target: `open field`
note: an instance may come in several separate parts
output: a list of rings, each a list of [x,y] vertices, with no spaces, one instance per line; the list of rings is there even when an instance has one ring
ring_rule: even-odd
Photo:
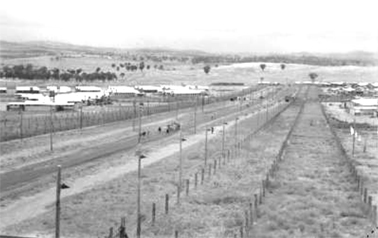
[[[300,92],[298,100],[276,118],[271,118],[288,104],[281,99],[286,95],[293,93],[297,86],[291,86],[290,91],[281,90],[279,96],[262,100],[254,105],[240,107],[238,102],[222,102],[206,105],[203,113],[198,106],[197,121],[197,133],[194,135],[194,108],[181,109],[177,117],[183,124],[183,136],[188,140],[183,143],[184,171],[184,186],[188,178],[190,185],[189,197],[182,191],[181,206],[176,206],[178,171],[178,133],[159,135],[156,128],[176,120],[176,111],[169,111],[147,116],[143,120],[143,130],[151,130],[151,136],[143,141],[142,149],[147,155],[147,159],[143,160],[142,181],[142,232],[144,237],[173,237],[174,231],[178,231],[181,237],[229,237],[240,236],[240,226],[251,237],[356,237],[363,236],[371,226],[366,215],[366,207],[361,204],[356,182],[351,178],[348,170],[321,113],[315,88],[310,89],[310,99],[306,101],[305,89]],[[1,192],[0,215],[7,218],[1,221],[0,231],[5,234],[51,237],[54,231],[55,168],[57,164],[68,159],[77,160],[77,164],[63,168],[63,181],[71,187],[62,191],[62,212],[61,227],[62,237],[103,237],[109,233],[109,227],[118,228],[120,217],[125,216],[127,233],[134,238],[136,225],[136,161],[135,157],[137,134],[132,128],[132,119],[88,127],[83,129],[58,132],[54,133],[54,152],[49,152],[49,135],[41,135],[29,138],[0,143],[2,154],[0,176],[32,173],[47,168],[52,170],[29,180],[21,181]],[[313,71],[319,74],[318,80],[331,81],[362,81],[373,82],[377,75],[377,67],[325,67],[288,64],[285,70],[281,70],[278,64],[268,64],[265,72],[260,71],[259,63],[251,64],[223,65],[212,68],[209,75],[205,75],[201,66],[193,69],[177,66],[176,70],[153,70],[127,74],[124,80],[107,83],[93,82],[96,86],[147,84],[178,84],[183,83],[204,85],[214,82],[244,82],[248,87],[260,81],[261,76],[266,81],[286,83],[309,80],[308,73]],[[303,101],[305,106],[275,177],[270,179],[264,199],[255,214],[252,230],[245,229],[245,212],[254,201],[254,194],[260,195],[261,183],[278,153],[299,112]],[[357,143],[356,162],[363,173],[365,183],[372,195],[376,192],[376,165],[373,158],[377,153],[369,139],[366,153],[361,152],[362,142]],[[215,127],[214,135],[209,132],[208,157],[204,183],[200,184],[204,155],[205,127]],[[0,84],[12,87],[16,85],[56,85],[56,82],[0,80]],[[226,121],[226,148],[231,155],[224,160],[221,156],[222,122]],[[169,214],[164,215],[164,198],[167,193],[170,199]],[[339,135],[347,149],[350,141],[343,133],[349,133],[345,127]],[[252,138],[244,141],[239,151],[234,148],[235,142],[246,138],[253,132]],[[151,215],[152,203],[156,203],[156,221],[152,227]],[[194,174],[198,176],[198,187],[194,188]],[[273,120],[262,128],[267,117]],[[360,131],[370,137],[375,136],[366,131]],[[235,117],[240,117],[236,127]],[[214,175],[214,165],[217,170]]]
[[[144,182],[144,186],[151,183],[150,188],[151,195],[148,195],[148,197],[155,198],[158,196],[151,194],[161,189],[163,195],[166,191],[170,193],[175,191],[174,186],[175,177],[177,174],[177,155],[173,154],[172,156],[168,156],[164,161],[153,164],[151,168],[146,168],[147,172],[142,172],[151,177],[151,182]],[[184,135],[187,138],[188,142],[184,143],[185,153],[185,158],[187,158],[185,164],[185,173],[188,173],[189,171],[198,170],[198,166],[202,164],[203,158],[200,151],[203,151],[203,134],[199,135],[189,136],[186,131]],[[124,193],[126,197],[122,198],[125,202],[128,201],[127,209],[127,214],[135,212],[135,206],[133,197],[135,196],[135,172],[132,172],[125,177],[120,180],[116,178],[115,182],[120,185],[103,184],[105,185],[102,185],[111,189],[115,189],[114,192],[121,192],[120,195]],[[147,156],[152,159],[155,157],[153,151],[157,150],[156,146],[164,147],[165,152],[162,153],[166,155],[169,153],[173,153],[178,146],[173,141],[177,140],[176,138],[172,138],[167,141],[163,142],[162,146],[160,142],[156,144],[155,143],[151,144],[149,143],[143,146],[149,151],[151,151],[151,154]],[[238,127],[240,126],[239,133],[244,132],[248,132],[242,128],[244,128],[251,126],[250,122],[245,124],[248,120],[255,123],[257,119],[259,123],[263,123],[266,116],[271,116],[274,114],[267,114],[265,110],[260,113],[259,119],[256,115],[250,119],[247,118],[251,116],[249,116],[244,119],[242,119],[246,116],[239,116],[241,123]],[[117,221],[119,216],[116,210],[118,210],[114,207],[115,208],[114,212],[110,212],[108,217],[102,217],[106,220],[98,220],[99,224],[104,224],[99,226],[97,231],[92,230],[91,235],[96,234],[92,232],[100,231],[101,226],[102,227],[107,224],[111,225],[112,221]],[[214,134],[210,134],[209,137],[210,138],[214,136],[216,141],[211,142],[210,150],[209,155],[213,154],[217,147],[219,148],[219,132],[221,127],[217,126]],[[228,127],[230,127],[229,131],[226,136],[227,138],[227,147],[233,143],[232,135],[234,135],[232,120],[225,118],[229,123]],[[122,155],[122,159],[118,158],[110,163],[117,164],[125,164],[121,161],[131,160]],[[105,194],[109,194],[105,196],[107,196],[114,193],[100,192],[106,188],[102,187],[94,188],[97,194],[99,192]],[[88,201],[81,205],[87,205],[92,203]],[[122,192],[123,188],[127,188],[127,193]],[[99,206],[100,209],[99,212],[102,213],[104,212],[100,210],[105,206]],[[125,156],[128,157],[133,155],[131,153]],[[112,197],[109,201],[110,202],[114,201]],[[100,196],[94,195],[93,198],[99,197]],[[97,226],[93,224],[92,229]],[[202,125],[201,130],[202,132],[204,129]],[[16,233],[24,232],[19,230]],[[44,215],[40,217],[48,218]],[[67,229],[73,231],[77,229],[75,229]],[[119,210],[120,213],[125,210]],[[105,233],[108,228],[105,227]],[[215,122],[211,122],[211,126]],[[102,162],[102,166],[104,166],[104,162]],[[160,172],[164,169],[164,173]],[[97,202],[93,201],[93,205]],[[117,186],[122,186],[122,189]],[[34,228],[34,225],[29,226]],[[79,197],[83,195],[78,194]],[[78,204],[77,201],[73,203]],[[79,232],[83,235],[85,233]],[[110,218],[111,220],[105,221]],[[73,226],[76,222],[72,223]],[[247,112],[245,112],[241,115],[243,115]],[[145,161],[148,163],[148,160]],[[166,148],[163,146],[164,144]],[[185,147],[189,147],[188,149]],[[68,177],[68,181],[70,180]]]
[[[375,82],[378,77],[378,66],[367,67],[353,66],[316,66],[296,64],[287,64],[285,69],[281,71],[280,64],[274,63],[263,63],[267,65],[265,71],[262,71],[259,66],[262,63],[246,63],[227,65],[212,66],[209,74],[204,73],[202,64],[196,65],[184,65],[176,63],[170,67],[168,65],[166,70],[159,70],[153,69],[134,72],[129,72],[122,69],[125,74],[125,78],[118,77],[118,80],[104,83],[100,81],[80,83],[74,81],[66,82],[60,82],[36,80],[22,80],[0,79],[0,86],[6,86],[12,88],[16,86],[27,86],[32,84],[36,86],[59,85],[76,85],[80,84],[87,85],[105,86],[110,85],[156,85],[173,84],[208,85],[215,82],[240,82],[249,85],[259,83],[262,76],[266,82],[292,83],[296,81],[310,81],[308,74],[311,72],[315,72],[320,76],[315,80],[320,81],[370,82]],[[121,71],[117,71],[110,67],[112,63],[123,63],[99,58],[79,59],[69,58],[59,63],[55,62],[48,65],[45,58],[30,58],[10,60],[3,60],[4,64],[32,63],[42,67],[45,63],[48,68],[56,67],[65,69],[68,68],[85,68],[90,72],[95,71],[96,67],[100,67],[106,71],[115,72],[118,76]]]

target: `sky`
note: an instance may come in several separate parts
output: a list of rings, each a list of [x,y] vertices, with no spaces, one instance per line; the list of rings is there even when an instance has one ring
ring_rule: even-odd
[[[1,0],[0,17],[0,39],[10,41],[32,41],[36,40],[53,41],[93,46],[129,48],[164,47],[179,49],[193,49],[221,53],[274,53],[311,52],[324,53],[357,51],[361,50],[378,53],[378,1],[374,0],[256,0],[116,0],[91,1],[78,0]]]

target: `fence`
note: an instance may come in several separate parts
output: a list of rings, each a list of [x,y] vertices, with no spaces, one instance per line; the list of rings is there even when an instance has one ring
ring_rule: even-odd
[[[195,97],[183,99],[175,98],[164,98],[158,101],[152,98],[134,98],[131,102],[134,106],[116,106],[102,107],[98,109],[90,111],[79,109],[75,111],[67,112],[48,112],[44,115],[32,115],[24,113],[21,111],[17,114],[13,114],[8,117],[5,115],[0,122],[0,141],[6,141],[16,139],[20,139],[48,133],[76,129],[120,121],[132,119],[137,117],[137,107],[140,103],[144,104],[143,116],[189,108],[200,105],[202,108],[206,105],[228,100],[229,98],[242,96],[254,93],[257,89],[249,88],[251,89],[245,89],[235,93],[214,97],[201,98]]]
[[[194,167],[194,173],[184,179],[183,188],[177,187],[176,195],[182,194],[187,197],[191,195],[191,190],[195,190],[206,182],[211,180],[216,174],[220,173],[222,169],[234,161],[239,157],[241,148],[243,144],[251,140],[254,135],[267,126],[277,117],[291,105],[292,102],[288,104],[284,103],[275,104],[265,121],[260,119],[257,127],[250,132],[243,138],[230,146],[223,152],[216,152],[209,157],[209,162],[205,167],[202,162]],[[277,168],[277,162],[275,161],[272,165],[269,174],[266,175],[266,179],[261,181],[260,193],[253,196],[254,201],[248,204],[248,209],[244,211],[245,221],[241,227],[239,227],[233,231],[235,235],[240,235],[240,237],[244,237],[244,235],[248,235],[253,220],[257,219],[258,207],[262,202],[265,195],[265,191],[268,185],[269,176],[273,176]],[[151,206],[150,219],[146,222],[149,227],[154,227],[158,221],[159,215],[163,216],[159,219],[163,219],[170,214],[172,204],[171,200],[172,194],[166,193],[164,197],[152,203]],[[175,228],[172,232],[172,236],[176,237],[180,237],[180,230]],[[111,227],[108,238],[117,237],[113,235],[112,229]],[[159,202],[163,208],[158,210]],[[258,111],[261,113],[265,118],[265,112]],[[160,214],[156,213],[161,210]]]

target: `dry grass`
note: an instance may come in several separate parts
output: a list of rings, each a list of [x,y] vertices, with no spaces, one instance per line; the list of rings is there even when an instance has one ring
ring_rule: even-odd
[[[135,229],[135,212],[136,202],[135,195],[136,173],[130,173],[121,178],[112,181],[84,193],[63,199],[62,214],[63,218],[62,227],[63,235],[77,237],[104,236],[110,226],[115,226],[121,216],[126,216],[128,230]],[[177,154],[143,169],[143,194],[142,198],[143,204],[142,212],[147,220],[143,223],[148,235],[150,231],[148,225],[150,220],[151,206],[152,202],[156,202],[159,216],[158,221],[162,222],[161,214],[163,207],[163,200],[165,192],[171,194],[171,204],[175,204],[175,196],[178,165]],[[235,202],[240,201],[239,195],[235,194],[234,182],[241,179],[240,188],[249,188],[250,178],[240,177],[240,171],[245,167],[241,164],[242,160],[233,166],[228,165],[227,168],[231,168],[230,175],[224,176],[219,173],[220,178],[207,183],[201,190],[206,193],[211,188],[223,189],[221,184],[227,183],[230,190],[228,195],[220,199],[216,192],[204,200],[197,199],[194,193],[192,202],[188,202],[188,209],[194,208],[199,205],[206,209],[208,215],[214,205],[222,211],[223,205],[238,206]],[[48,213],[31,220],[26,221],[17,226],[9,227],[8,232],[13,232],[17,234],[24,234],[32,232],[41,233],[52,233],[53,225],[53,207],[50,207]],[[191,158],[186,160],[184,165],[185,177],[192,176],[203,163],[204,144],[197,144],[185,150],[183,158]],[[196,214],[176,212],[176,207],[172,206],[170,218],[165,219],[175,221],[179,219],[186,221],[192,221],[188,228],[197,234],[197,230],[209,229],[200,220],[192,219]],[[257,174],[252,177],[258,179],[258,173],[269,161],[259,161],[257,156],[250,165],[248,174]],[[210,154],[220,150],[221,133],[217,132],[216,138],[209,143]],[[268,149],[270,161],[278,150],[280,143],[276,137],[275,147],[276,151]],[[244,122],[239,125],[240,132],[247,133],[246,129],[251,127],[250,122]],[[171,231],[169,227],[178,225],[172,222],[157,233],[163,235]],[[212,224],[217,221],[207,216],[207,221]],[[199,217],[206,215],[199,209],[197,215]],[[232,138],[233,130],[227,133],[227,138]],[[271,141],[267,134],[264,140]],[[281,141],[285,134],[281,132]],[[244,199],[248,198],[244,191]],[[222,217],[226,217],[225,213]]]

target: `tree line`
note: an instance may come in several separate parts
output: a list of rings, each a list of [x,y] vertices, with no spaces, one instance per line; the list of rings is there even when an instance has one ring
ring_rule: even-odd
[[[110,72],[103,72],[99,66],[94,72],[84,72],[81,68],[73,69],[61,70],[57,68],[49,69],[45,66],[41,67],[37,67],[30,64],[25,65],[19,64],[21,65],[7,66],[3,66],[0,72],[0,77],[19,79],[27,79],[31,80],[38,79],[47,80],[52,79],[66,81],[74,80],[79,82],[84,81],[92,81],[96,80],[109,81],[117,79],[117,74]]]

